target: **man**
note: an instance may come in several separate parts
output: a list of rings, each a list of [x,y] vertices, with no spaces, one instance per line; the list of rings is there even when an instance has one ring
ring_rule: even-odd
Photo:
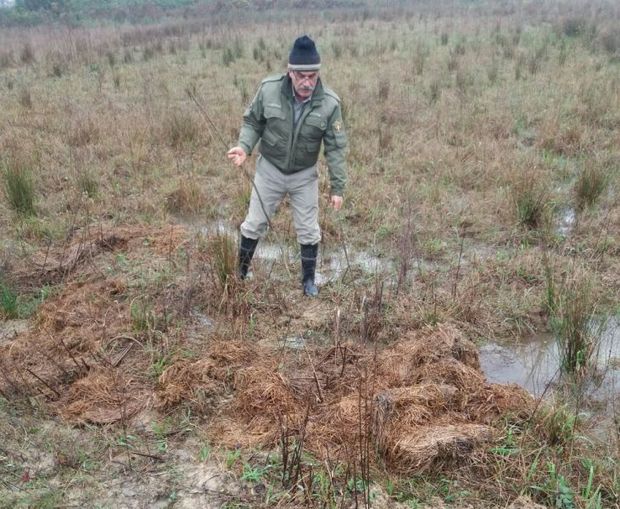
[[[259,239],[265,234],[271,217],[286,194],[290,197],[297,237],[301,250],[303,294],[315,297],[318,293],[314,278],[321,234],[318,219],[318,157],[322,141],[330,178],[330,204],[336,210],[341,209],[346,178],[345,155],[347,141],[342,119],[340,100],[336,94],[322,84],[320,77],[320,56],[311,38],[303,36],[295,40],[289,56],[288,73],[266,78],[246,111],[237,146],[229,150],[227,156],[237,166],[241,166],[260,139],[260,150],[248,213],[241,227],[241,239],[239,253],[239,278],[245,278]]]

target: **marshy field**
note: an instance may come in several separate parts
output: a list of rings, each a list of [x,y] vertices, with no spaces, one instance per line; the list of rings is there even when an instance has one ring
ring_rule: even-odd
[[[542,2],[507,0],[384,1],[113,2],[84,2],[45,3],[41,9],[0,9],[0,507],[257,508],[510,508],[603,509],[620,507],[620,194],[620,5],[611,1],[554,0]],[[235,278],[238,232],[249,202],[254,158],[239,170],[224,155],[235,144],[245,108],[263,77],[284,72],[292,40],[304,33],[314,38],[322,57],[321,79],[340,95],[349,143],[349,179],[342,211],[328,208],[329,186],[324,158],[320,158],[322,240],[318,272],[321,293],[316,300],[302,297],[298,248],[288,204],[283,203],[255,257],[251,279]]]

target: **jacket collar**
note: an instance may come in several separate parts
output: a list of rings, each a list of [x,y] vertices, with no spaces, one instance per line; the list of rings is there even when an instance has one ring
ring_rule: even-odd
[[[293,99],[293,90],[292,81],[288,74],[284,74],[283,77],[281,89],[281,93],[290,101],[294,100]],[[325,93],[322,84],[320,76],[310,101],[310,104],[314,106],[321,103],[323,99]]]

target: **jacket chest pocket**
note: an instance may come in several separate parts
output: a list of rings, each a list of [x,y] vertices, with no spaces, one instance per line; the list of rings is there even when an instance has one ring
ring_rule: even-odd
[[[287,138],[287,132],[291,129],[287,124],[285,112],[279,107],[267,105],[264,109],[264,117],[266,121],[266,131],[270,131],[280,137]]]
[[[310,113],[305,119],[300,129],[300,136],[303,140],[312,144],[320,143],[327,127],[327,121],[321,116]]]

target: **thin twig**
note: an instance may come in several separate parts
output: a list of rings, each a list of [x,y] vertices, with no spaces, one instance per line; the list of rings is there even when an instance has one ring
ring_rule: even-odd
[[[464,241],[464,237],[462,236],[461,236],[459,253],[457,269],[456,271],[455,278],[452,290],[452,298],[455,299],[456,297],[457,288],[458,282],[461,266],[463,250]]]
[[[316,387],[317,387],[319,402],[323,403],[324,401],[323,393],[321,388],[315,368],[309,353],[304,344],[304,350],[307,356],[311,366]]]
[[[194,102],[198,109],[209,125],[212,131],[225,149],[227,152],[230,146],[226,143],[217,127],[196,95],[194,91],[189,87],[186,91],[191,100]],[[273,229],[270,219],[261,196],[254,182],[254,179],[242,167],[242,172],[250,182],[259,201],[262,210],[270,229]]]
[[[83,368],[83,366],[80,366],[76,359],[61,337],[58,337],[59,342],[60,342],[67,352],[78,369],[80,372]],[[53,340],[53,338],[50,333],[50,338],[51,336]]]
[[[117,359],[111,363],[112,367],[118,367],[118,366],[126,356],[133,347],[135,343],[129,343],[127,347],[121,353]]]
[[[150,458],[161,462],[164,462],[165,460],[162,456],[149,454],[147,453],[143,453],[135,451],[132,451],[131,454],[138,455],[138,456]]]
[[[339,226],[339,239],[341,243],[344,252],[345,258],[347,264],[347,268],[341,278],[342,282],[344,283],[346,277],[350,269],[350,262],[346,242],[344,231],[341,220],[339,219],[341,216],[337,217],[337,222]]]
[[[50,390],[59,398],[61,396],[59,392],[49,385],[46,381],[41,378],[35,373],[28,368],[24,369],[36,379],[44,385]]]

